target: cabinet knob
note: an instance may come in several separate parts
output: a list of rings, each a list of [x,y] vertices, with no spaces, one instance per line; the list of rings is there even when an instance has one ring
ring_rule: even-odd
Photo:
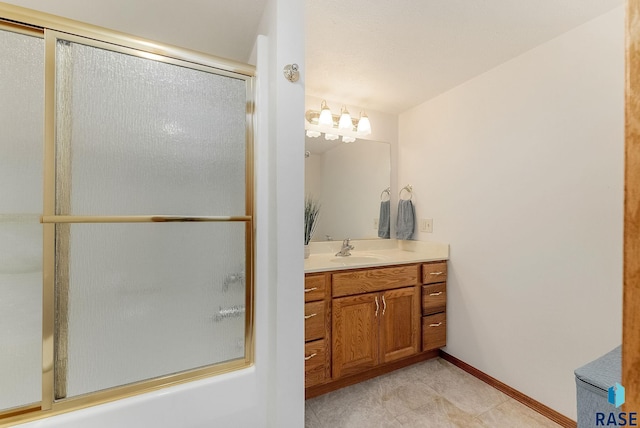
[[[311,288],[305,288],[304,291],[305,293],[313,291],[318,289],[318,287],[313,287]]]
[[[306,315],[304,317],[305,321],[306,320],[315,316],[317,316],[317,313],[312,313],[314,314]]]
[[[313,353],[313,354],[304,357],[305,361],[307,361],[316,356],[317,356],[317,353]]]
[[[442,322],[437,323],[431,324],[430,323],[429,327],[438,327],[442,325]]]

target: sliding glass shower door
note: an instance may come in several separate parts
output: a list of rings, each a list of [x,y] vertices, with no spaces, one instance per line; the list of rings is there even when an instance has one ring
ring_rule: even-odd
[[[0,411],[22,405],[40,402],[41,392],[42,338],[42,227],[39,223],[42,209],[42,156],[44,108],[42,101],[44,94],[44,43],[42,36],[26,34],[5,30],[0,27],[0,117]]]
[[[55,399],[67,398],[245,357],[247,252],[250,229],[247,201],[247,81],[176,61],[166,61],[140,52],[59,34],[55,44],[56,71],[55,176],[55,215],[49,220],[55,224]]]
[[[6,23],[0,20],[0,262],[0,425],[74,409],[189,380],[246,367],[253,362],[253,271],[252,72],[196,55],[160,54],[161,49],[126,37],[92,33],[88,37],[42,28]]]

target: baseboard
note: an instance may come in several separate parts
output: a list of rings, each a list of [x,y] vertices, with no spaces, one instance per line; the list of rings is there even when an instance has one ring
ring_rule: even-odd
[[[486,383],[530,408],[558,424],[566,428],[577,428],[577,422],[524,394],[481,371],[441,350],[440,351],[440,357]]]

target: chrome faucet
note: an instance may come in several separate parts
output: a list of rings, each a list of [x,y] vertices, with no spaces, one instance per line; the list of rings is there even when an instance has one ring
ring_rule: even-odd
[[[350,238],[348,238],[343,241],[341,250],[337,253],[334,255],[341,257],[346,257],[351,255],[350,251],[356,248],[352,245],[350,245]]]

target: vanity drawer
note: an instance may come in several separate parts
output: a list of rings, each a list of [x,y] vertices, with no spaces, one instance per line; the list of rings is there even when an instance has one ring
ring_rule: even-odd
[[[320,300],[324,299],[326,291],[326,278],[325,274],[317,274],[313,275],[309,275],[305,276],[305,287],[304,291],[305,295],[305,302]]]
[[[436,283],[441,282],[445,282],[447,277],[447,261],[442,261],[444,262],[426,263],[422,265],[422,283],[425,284]]]
[[[327,347],[328,340],[323,339],[305,343],[305,387],[309,387],[318,384],[322,383],[330,378],[330,374],[329,355]]]
[[[419,277],[418,272],[419,265],[402,265],[393,267],[364,269],[332,274],[332,283],[333,297],[338,297],[392,289],[418,284]]]
[[[433,315],[422,317],[422,350],[426,351],[440,348],[446,346],[446,313],[440,313]]]
[[[426,285],[422,286],[422,315],[427,315],[446,311],[446,283],[438,283],[433,285]]]
[[[319,301],[315,302],[305,303],[305,341],[309,341],[324,338],[325,336],[325,317],[326,319],[325,305],[325,301]]]

